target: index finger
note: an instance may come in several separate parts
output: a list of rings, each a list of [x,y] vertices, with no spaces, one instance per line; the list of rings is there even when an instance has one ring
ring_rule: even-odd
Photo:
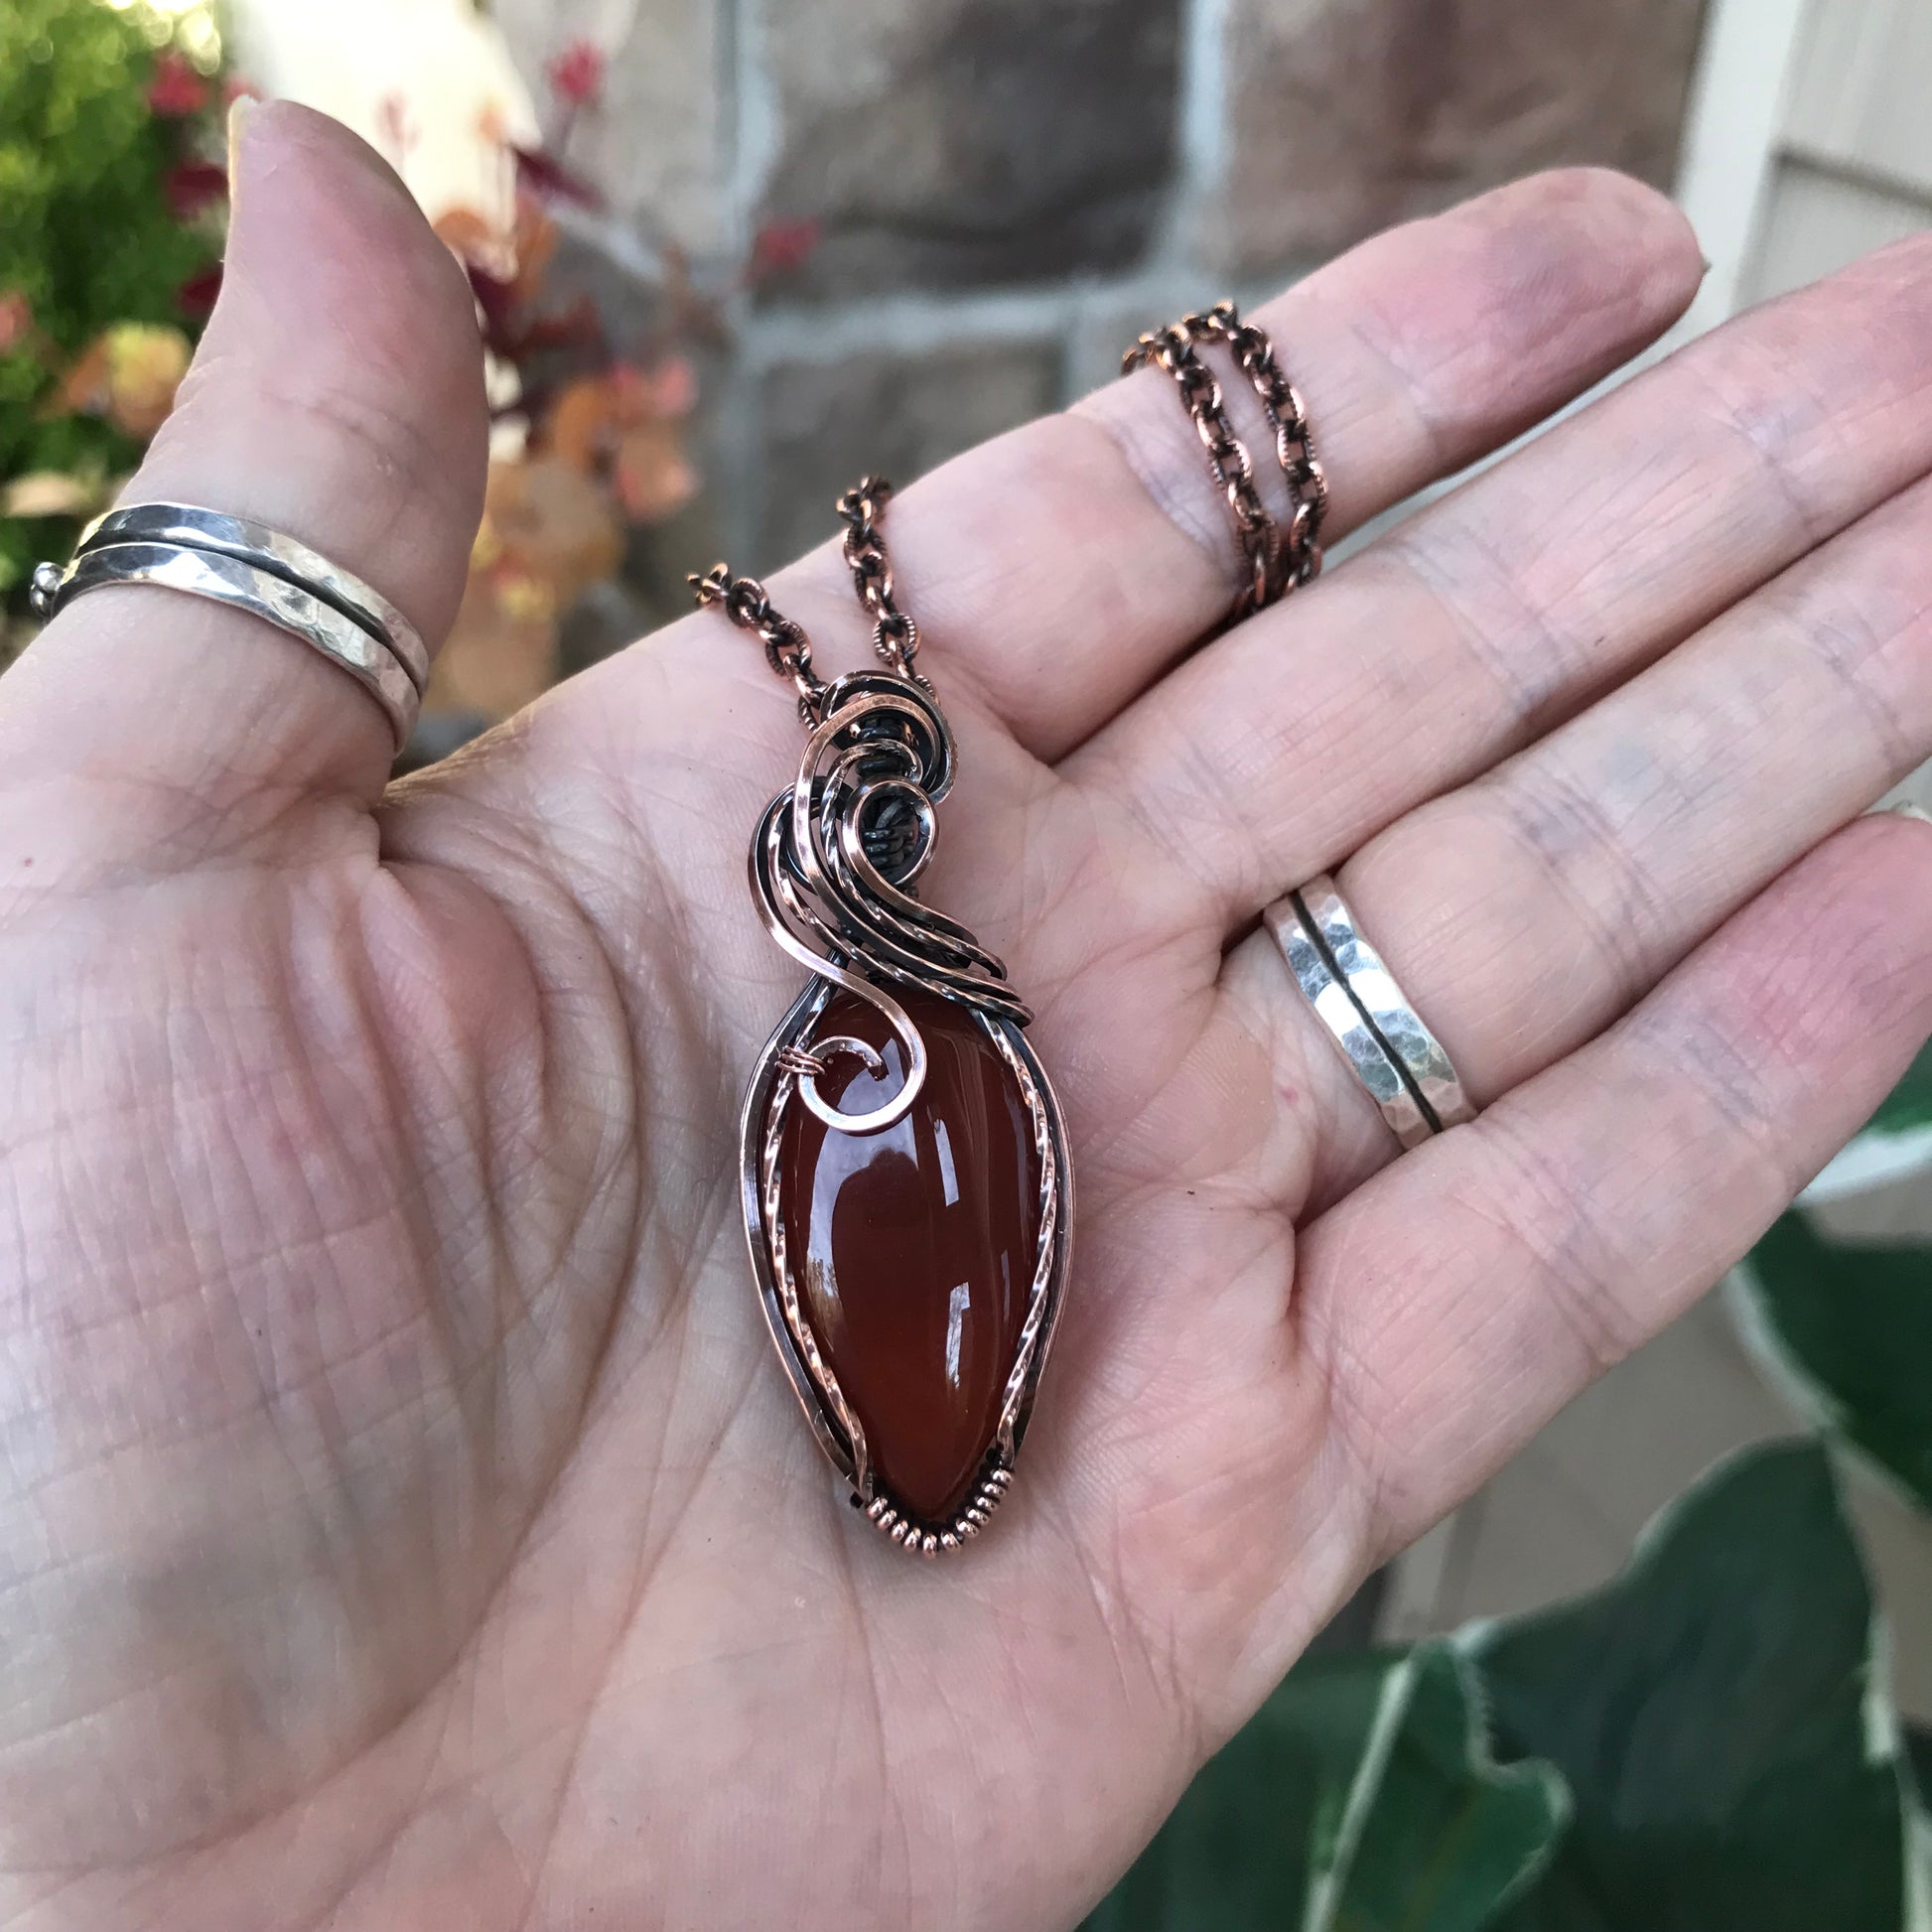
[[[1331,490],[1326,532],[1331,541],[1430,482],[1455,471],[1571,399],[1661,333],[1691,300],[1702,262],[1685,218],[1659,194],[1619,175],[1583,170],[1540,176],[1376,237],[1311,275],[1256,312],[1307,402]],[[1167,373],[1149,368],[953,460],[896,496],[891,545],[933,674],[951,689],[969,683],[1029,751],[1050,761],[1086,738],[1225,617],[1243,577],[1241,554],[1188,412]],[[868,660],[867,631],[833,544],[770,579],[773,602],[804,624],[831,670]],[[1254,456],[1257,483],[1280,518],[1288,495],[1256,398],[1218,357],[1228,409]]]

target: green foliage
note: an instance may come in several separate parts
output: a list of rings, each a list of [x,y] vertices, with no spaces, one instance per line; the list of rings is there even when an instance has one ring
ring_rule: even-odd
[[[1161,1834],[1089,1921],[1085,1932],[1211,1932],[1229,1928],[1305,1927],[1330,1932],[1481,1932],[1498,1900],[1513,1895],[1547,1858],[1568,1812],[1562,1785],[1542,1766],[1499,1767],[1487,1753],[1470,1667],[1446,1645],[1415,1650],[1318,1657],[1297,1669],[1255,1719],[1200,1775]]]
[[[43,469],[99,478],[131,465],[139,446],[102,417],[45,414],[65,363],[113,323],[144,322],[190,326],[178,300],[181,288],[217,257],[220,236],[213,223],[178,220],[169,202],[168,177],[208,129],[210,115],[165,116],[150,111],[148,91],[159,56],[170,40],[167,22],[134,8],[111,8],[96,0],[5,0],[0,6],[0,298],[25,298],[32,329],[0,356],[0,482]],[[72,537],[69,522],[0,517],[0,598],[17,606],[25,575],[39,555],[62,552]]]
[[[1866,1579],[1824,1445],[1760,1449],[1722,1465],[1650,1526],[1622,1580],[1592,1596],[1409,1651],[1308,1659],[1201,1776],[1084,1932],[1921,1932],[1932,1923],[1932,1873],[1918,1871],[1919,1847],[1931,1847],[1932,1730],[1900,1741]],[[1749,1334],[1824,1439],[1854,1445],[1932,1511],[1932,1244],[1848,1247],[1826,1240],[1795,1210],[1769,1231],[1738,1276]],[[1928,1047],[1856,1143],[1884,1174],[1932,1129],[1932,1047]]]
[[[1809,1444],[1757,1449],[1725,1464],[1652,1525],[1623,1579],[1584,1600],[1402,1653],[1310,1659],[1196,1781],[1169,1824],[1090,1921],[1085,1932],[1900,1932],[1906,1922],[1906,1849],[1913,1812],[1893,1723],[1874,1661],[1871,1598],[1825,1451]]]
[[[1407,1697],[1390,1696],[1386,1754],[1365,1751],[1334,1845],[1311,1891],[1309,1921],[1341,1932],[1481,1932],[1498,1905],[1519,1895],[1546,1865],[1569,1821],[1570,1803],[1562,1779],[1550,1765],[1534,1761],[1500,1765],[1490,1751],[1480,1684],[1467,1658],[1447,1644],[1428,1644],[1409,1653],[1395,1681]]]
[[[1756,1340],[1782,1370],[1798,1402],[1814,1419],[1854,1445],[1901,1482],[1921,1508],[1932,1509],[1932,1249],[1916,1244],[1849,1247],[1824,1240],[1800,1212],[1783,1216],[1752,1254],[1741,1278]]]
[[[1903,1080],[1878,1111],[1866,1131],[1893,1136],[1932,1126],[1932,1044],[1928,1044],[1919,1054]]]
[[[1760,1449],[1731,1460],[1678,1501],[1646,1535],[1625,1577],[1598,1595],[1494,1628],[1475,1644],[1501,1754],[1535,1753],[1561,1770],[1575,1802],[1576,1819],[1549,1870],[1521,1906],[1496,1922],[1509,1932],[1900,1932],[1905,1906],[1906,1824],[1895,1734],[1872,1650],[1872,1600],[1826,1453],[1806,1443]]]

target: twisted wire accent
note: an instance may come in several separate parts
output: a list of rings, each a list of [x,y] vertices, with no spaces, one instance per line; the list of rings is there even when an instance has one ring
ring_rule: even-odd
[[[798,1043],[820,1067],[794,1063],[801,1099],[820,1119],[843,1132],[871,1133],[903,1119],[923,1085],[927,1061],[924,1043],[910,1017],[880,980],[934,992],[993,1018],[1025,1026],[1032,1015],[1006,980],[1006,968],[964,926],[920,902],[910,890],[930,859],[936,827],[933,807],[951,786],[951,733],[930,694],[905,677],[864,672],[830,688],[823,720],[809,738],[793,785],[767,804],[752,846],[751,873],[755,901],[773,940],[812,972],[875,1006],[904,1046],[906,1073],[897,1092],[878,1108],[847,1114],[824,1099],[817,1086],[825,1062],[841,1054],[857,1057],[877,1078],[886,1067],[873,1046],[846,1035]]]

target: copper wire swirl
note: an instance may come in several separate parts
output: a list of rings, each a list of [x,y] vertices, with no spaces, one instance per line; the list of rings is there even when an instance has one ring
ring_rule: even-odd
[[[860,1135],[884,1130],[904,1117],[922,1089],[928,1067],[925,1043],[908,1014],[880,981],[921,988],[1013,1025],[1026,1026],[1032,1013],[1006,982],[1006,968],[965,927],[919,902],[914,890],[931,857],[937,824],[933,808],[951,787],[953,759],[951,733],[930,694],[917,683],[890,673],[861,672],[831,685],[792,785],[768,803],[753,843],[750,867],[755,901],[773,940],[815,974],[877,1007],[902,1042],[906,1075],[889,1100],[870,1110],[844,1113],[819,1092],[817,1071],[798,1068],[798,1094],[813,1115],[839,1131]],[[888,805],[916,828],[916,841],[888,877],[869,848],[869,834]],[[847,1035],[810,1041],[810,1057],[821,1063],[838,1054],[855,1055],[876,1078],[887,1070],[876,1048]]]

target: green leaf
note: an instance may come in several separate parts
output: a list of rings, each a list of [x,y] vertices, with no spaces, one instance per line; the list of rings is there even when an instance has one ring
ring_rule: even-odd
[[[1809,1185],[1802,1199],[1814,1203],[1861,1193],[1932,1165],[1932,1044],[1928,1044],[1868,1123]]]
[[[1906,1727],[1904,1742],[1909,1770],[1919,1799],[1923,1802],[1932,1794],[1932,1729],[1920,1725],[1914,1725]]]
[[[1510,1932],[1896,1932],[1905,1915],[1906,1831],[1895,1720],[1875,1666],[1871,1597],[1824,1450],[1810,1444],[1756,1449],[1723,1466],[1653,1523],[1624,1577],[1599,1594],[1479,1633],[1471,1644],[1491,1698],[1498,1748],[1553,1761],[1572,1787],[1577,1816],[1549,1870],[1504,1922]]]
[[[1497,1766],[1484,1747],[1478,1694],[1466,1662],[1440,1644],[1410,1652],[1311,1658],[1296,1670],[1250,1725],[1204,1769],[1151,1847],[1087,1922],[1086,1932],[1480,1932],[1547,1859],[1568,1812],[1561,1781],[1540,1765]]]
[[[1807,1415],[1850,1442],[1897,1479],[1922,1508],[1932,1509],[1932,1249],[1921,1245],[1845,1246],[1823,1239],[1802,1212],[1782,1216],[1749,1256],[1738,1274],[1746,1335]]]
[[[1316,1863],[1306,1923],[1310,1932],[1481,1932],[1547,1863],[1570,1818],[1570,1793],[1554,1768],[1537,1760],[1499,1766],[1488,1750],[1480,1687],[1467,1660],[1442,1644],[1413,1652],[1411,1696],[1386,1762],[1358,1778],[1351,1808],[1362,1818],[1358,1833],[1343,1830],[1330,1858]]]
[[[1297,1669],[1249,1724],[1202,1769],[1165,1826],[1115,1889],[1086,1922],[1086,1932],[1295,1932],[1302,1926],[1313,1844],[1334,1835],[1386,1688],[1403,1661],[1396,1655],[1357,1654],[1309,1660]]]
[[[1879,1109],[1865,1131],[1889,1134],[1899,1134],[1932,1126],[1932,1043],[1928,1043],[1915,1060],[1903,1079]]]

